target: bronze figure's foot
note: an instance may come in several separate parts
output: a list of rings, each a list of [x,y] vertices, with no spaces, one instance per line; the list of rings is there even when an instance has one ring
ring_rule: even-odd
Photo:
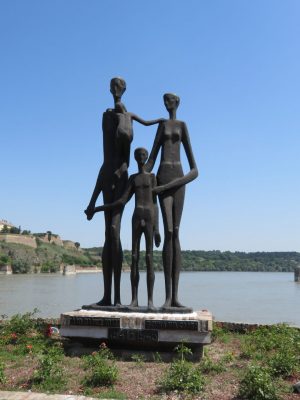
[[[97,305],[100,306],[112,306],[111,300],[109,299],[107,299],[103,297],[103,299],[98,302]]]
[[[130,306],[131,307],[138,307],[138,303],[137,299],[135,299],[131,301]]]
[[[153,303],[153,301],[148,301],[148,309],[151,311],[155,311],[156,309],[156,308]]]
[[[162,307],[163,309],[166,308],[170,308],[171,306],[171,299],[167,299],[163,305]]]
[[[178,300],[173,300],[172,303],[172,307],[177,307],[184,308],[185,306],[181,304]]]

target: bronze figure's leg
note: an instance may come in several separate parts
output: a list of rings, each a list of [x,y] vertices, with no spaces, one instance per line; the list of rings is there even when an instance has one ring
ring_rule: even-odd
[[[111,236],[111,269],[114,269],[114,305],[117,306],[121,305],[120,290],[120,285],[122,266],[123,257],[123,253],[120,238],[120,232],[121,220],[123,209],[121,210],[114,210],[112,213],[111,228],[110,226]]]
[[[110,239],[110,230],[109,228],[111,224],[111,211],[105,211],[105,240],[102,252],[102,266],[103,272],[104,290],[104,294],[102,299],[96,304],[102,306],[111,306],[111,297],[112,275],[112,269],[110,263],[110,245],[109,247]]]
[[[181,268],[181,250],[179,238],[179,229],[183,208],[185,193],[185,186],[180,187],[182,188],[177,189],[173,196],[174,200],[173,205],[173,253],[172,278],[172,307],[184,307],[178,300],[178,288],[179,276]]]
[[[163,308],[168,308],[171,306],[172,294],[172,289],[171,284],[172,276],[173,254],[173,217],[172,213],[173,205],[173,196],[163,194],[159,196],[160,205],[163,219],[164,231],[163,259],[163,263],[165,280],[165,284],[166,298]]]
[[[145,234],[146,248],[146,257],[147,277],[147,281],[148,303],[148,308],[154,310],[155,308],[153,302],[153,290],[155,277],[154,273],[153,262],[153,232],[154,228],[152,222],[148,222],[145,227],[144,234]]]
[[[139,275],[139,271],[138,267],[139,263],[140,243],[142,232],[139,221],[133,215],[132,224],[132,252],[131,277],[132,299],[130,306],[134,307],[138,307],[138,293]]]

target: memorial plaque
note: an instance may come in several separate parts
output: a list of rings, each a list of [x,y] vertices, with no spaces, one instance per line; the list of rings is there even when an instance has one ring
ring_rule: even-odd
[[[128,342],[132,342],[149,343],[158,342],[158,334],[157,330],[145,329],[140,330],[138,329],[119,329],[109,328],[108,333],[108,339],[114,341],[123,342],[127,343]]]
[[[79,317],[71,316],[69,320],[69,325],[76,326],[89,326],[108,327],[112,327],[116,328],[120,327],[120,319],[118,318],[107,318],[87,317]]]
[[[172,330],[192,330],[197,331],[198,329],[198,321],[188,321],[182,320],[184,321],[168,320],[145,320],[145,328],[147,329],[151,329]]]

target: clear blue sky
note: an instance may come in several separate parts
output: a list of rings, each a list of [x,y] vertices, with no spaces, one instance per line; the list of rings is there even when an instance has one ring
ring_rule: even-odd
[[[83,211],[88,204],[102,160],[102,139],[101,124],[102,112],[113,104],[108,84],[112,76],[120,75],[127,80],[127,90],[123,99],[128,109],[146,119],[167,116],[162,99],[163,92],[175,92],[182,98],[177,118],[186,121],[200,174],[197,180],[188,185],[181,229],[181,242],[184,249],[263,251],[300,251],[300,191],[299,187],[300,157],[300,2],[296,0],[218,0],[214,1],[194,0],[110,1],[58,0],[0,0],[0,7],[0,146],[1,150],[0,165],[0,217],[35,232],[50,230],[66,239],[79,241],[82,246],[102,245],[104,230],[103,215],[97,214],[93,221],[87,222]],[[132,148],[142,145],[151,149],[156,127],[144,128],[136,123]],[[123,246],[129,249],[131,245],[132,202],[125,211],[122,228]],[[135,160],[131,157],[130,173],[136,171]]]

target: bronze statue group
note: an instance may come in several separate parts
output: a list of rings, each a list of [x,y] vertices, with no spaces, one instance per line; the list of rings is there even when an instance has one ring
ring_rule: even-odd
[[[99,211],[104,211],[105,221],[105,241],[102,254],[104,289],[103,298],[96,304],[100,307],[112,305],[111,299],[112,281],[114,277],[114,306],[121,306],[120,285],[123,255],[120,237],[121,220],[124,207],[131,197],[135,194],[135,205],[132,221],[132,253],[131,276],[132,298],[130,306],[135,310],[138,306],[138,292],[139,274],[138,267],[141,235],[145,235],[146,249],[147,283],[148,297],[148,310],[154,310],[153,299],[154,276],[153,263],[153,238],[157,248],[160,244],[161,240],[159,232],[157,198],[158,197],[162,214],[164,229],[163,260],[165,283],[166,299],[162,309],[166,311],[172,309],[184,309],[178,298],[178,284],[181,265],[181,251],[179,239],[179,230],[185,195],[185,185],[196,178],[198,173],[190,142],[188,131],[185,122],[176,119],[176,113],[180,100],[177,95],[168,93],[163,96],[165,106],[169,114],[169,119],[162,118],[149,121],[145,121],[136,115],[127,111],[125,105],[121,102],[121,98],[126,89],[126,83],[121,77],[111,79],[110,90],[114,99],[114,108],[104,112],[102,121],[104,158],[89,205],[85,211],[88,220],[92,219],[95,213]],[[133,139],[133,120],[146,126],[158,124],[157,132],[149,158],[147,149],[137,148],[134,153],[138,168],[138,172],[128,177],[128,172],[131,143]],[[184,175],[180,159],[180,146],[183,145],[189,163],[190,171]],[[157,176],[151,173],[156,161],[160,149],[161,155]],[[104,204],[96,208],[96,201],[102,191]]]

